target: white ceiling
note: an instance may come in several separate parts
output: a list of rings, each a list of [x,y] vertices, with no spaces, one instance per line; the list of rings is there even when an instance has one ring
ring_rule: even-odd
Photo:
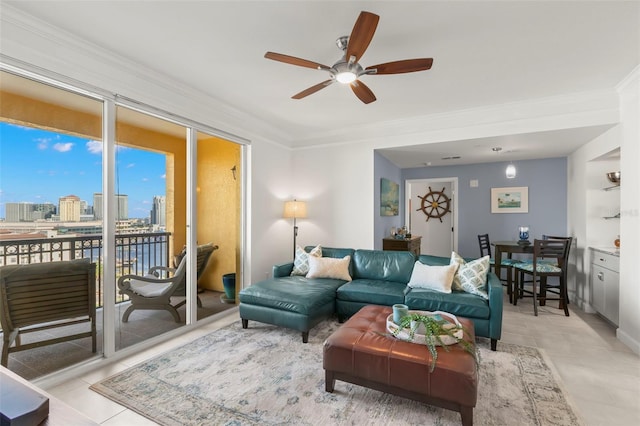
[[[480,107],[613,88],[640,63],[640,1],[495,1],[239,1],[9,1],[5,3],[97,45],[189,85],[237,109],[270,123],[290,137],[284,143],[294,147],[309,145],[316,135],[357,127]],[[376,34],[360,62],[364,66],[402,59],[434,57],[431,71],[397,75],[363,76],[363,80],[376,95],[377,102],[363,105],[347,87],[334,84],[299,101],[290,96],[329,78],[325,72],[264,59],[264,52],[273,51],[331,65],[342,55],[334,43],[337,37],[349,34],[361,9],[381,15]],[[606,130],[602,126],[571,131],[547,132],[541,134],[475,140],[390,150],[384,154],[400,167],[416,167],[445,156],[469,154],[469,148],[502,146],[509,159],[565,156],[582,143]],[[465,162],[497,161],[491,149],[477,150],[478,155],[465,155]],[[534,143],[535,153],[524,149]]]

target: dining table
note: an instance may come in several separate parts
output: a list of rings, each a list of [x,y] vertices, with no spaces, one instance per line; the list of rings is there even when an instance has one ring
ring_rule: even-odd
[[[494,247],[494,269],[497,276],[501,278],[501,265],[503,253],[507,254],[508,258],[511,258],[513,254],[526,254],[533,255],[534,249],[534,245],[530,243],[525,243],[515,240],[510,241],[496,241],[491,243]],[[511,271],[507,276],[507,288],[509,297],[511,302],[512,295],[514,291],[513,286],[513,277]]]

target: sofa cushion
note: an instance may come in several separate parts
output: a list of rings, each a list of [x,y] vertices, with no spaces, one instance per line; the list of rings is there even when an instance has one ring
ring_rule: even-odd
[[[451,288],[454,276],[457,270],[458,266],[457,264],[441,266],[426,265],[416,260],[408,286],[414,288],[426,288],[445,293],[451,293]]]
[[[341,259],[348,255],[351,257],[351,261],[349,265],[349,274],[352,278],[354,276],[353,265],[353,258],[355,250],[350,248],[338,248],[326,247],[322,246],[322,257],[336,258]],[[305,249],[308,253],[316,246],[306,246]]]
[[[488,295],[486,291],[486,287],[487,273],[489,272],[490,264],[488,255],[481,258],[472,260],[467,262],[460,256],[456,252],[452,252],[451,264],[458,264],[458,270],[454,278],[453,287],[456,290],[460,290],[483,297],[488,300]]]
[[[336,289],[346,282],[342,280],[316,278],[311,280],[301,276],[291,276],[289,277],[273,278],[256,283],[240,291],[239,298],[241,303],[263,306],[303,314],[314,314],[317,308],[335,300]]]
[[[328,278],[339,279],[347,281],[351,281],[351,277],[349,274],[349,266],[351,257],[348,255],[341,259],[332,258],[314,257],[309,257],[309,271],[306,277],[309,278]]]
[[[405,284],[409,282],[413,269],[415,258],[412,253],[404,251],[357,250],[356,250],[353,257],[354,272],[351,276],[355,279],[364,279],[396,282]]]
[[[308,252],[298,245],[296,248],[294,262],[292,271],[291,275],[306,275],[309,270],[309,256],[318,257],[322,257],[322,249],[319,245],[311,249],[309,252]]]
[[[451,313],[455,315],[471,318],[489,319],[490,314],[490,309],[488,301],[475,295],[464,292],[456,291],[448,294],[427,289],[415,288],[409,288],[405,296],[404,303],[411,309],[417,310],[434,311],[438,310]]]
[[[404,290],[407,286],[403,283],[378,280],[361,279],[357,279],[343,285],[337,290],[336,295],[339,300],[379,305],[385,305],[389,306],[398,303],[404,303]]]

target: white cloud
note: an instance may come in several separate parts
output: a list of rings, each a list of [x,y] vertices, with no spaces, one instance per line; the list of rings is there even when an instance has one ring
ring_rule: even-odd
[[[49,142],[52,140],[49,138],[35,138],[34,141],[37,142],[37,148],[41,150],[44,150],[48,148]]]
[[[142,181],[145,182],[149,181],[149,179],[147,178],[142,178]]]
[[[94,154],[101,154],[102,152],[102,141],[91,140],[86,143],[87,150],[91,153]]]
[[[135,167],[135,163],[131,163],[127,165],[126,168],[131,168]]]
[[[74,144],[69,142],[65,143],[57,143],[53,145],[53,149],[59,152],[69,152],[72,148]]]
[[[166,179],[166,174],[164,174],[159,177],[162,179]]]
[[[91,140],[86,143],[87,150],[91,153],[94,154],[101,154],[103,150],[103,145],[102,141],[96,140]],[[121,152],[127,150],[128,148],[121,145],[116,145],[115,147],[115,151],[117,152]]]

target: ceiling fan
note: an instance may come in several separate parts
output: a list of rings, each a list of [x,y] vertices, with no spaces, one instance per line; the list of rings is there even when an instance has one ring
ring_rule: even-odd
[[[265,58],[294,65],[327,71],[330,75],[330,79],[308,88],[291,97],[295,99],[301,99],[318,91],[332,84],[337,81],[343,84],[349,84],[353,92],[363,103],[368,104],[376,100],[375,94],[358,78],[364,75],[389,74],[397,74],[428,70],[432,67],[433,58],[426,58],[403,60],[384,63],[363,68],[358,62],[371,42],[379,20],[379,16],[362,10],[353,28],[350,36],[339,37],[336,41],[337,46],[346,53],[335,63],[331,67],[315,62],[287,55],[271,52],[265,53]]]

